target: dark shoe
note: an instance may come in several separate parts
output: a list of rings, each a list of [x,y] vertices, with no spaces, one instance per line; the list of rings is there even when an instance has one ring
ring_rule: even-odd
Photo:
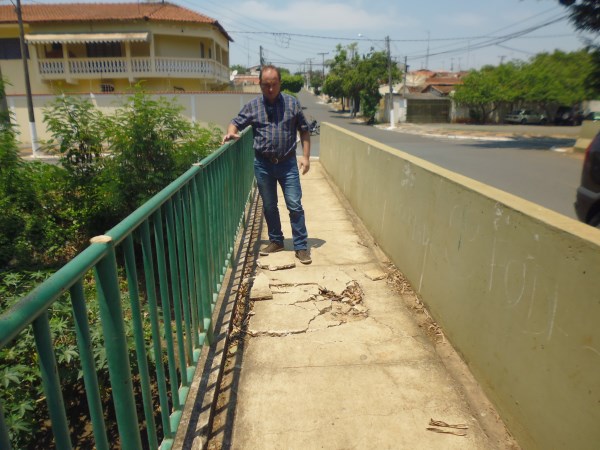
[[[302,264],[310,264],[312,261],[309,251],[305,249],[301,249],[303,250],[297,250],[295,253],[296,256]]]
[[[284,247],[282,243],[274,242],[270,242],[266,247],[261,250],[260,250],[259,254],[262,256],[268,256],[269,254],[281,251],[285,248]]]

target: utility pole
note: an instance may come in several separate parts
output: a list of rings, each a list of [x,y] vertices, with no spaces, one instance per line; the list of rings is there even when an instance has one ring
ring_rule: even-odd
[[[325,69],[324,56],[328,54],[328,52],[320,52],[322,53],[317,53],[322,56],[322,72],[323,82],[325,78]]]
[[[388,62],[388,74],[389,88],[389,92],[390,100],[389,98],[390,106],[390,127],[393,128],[394,126],[394,112],[393,97],[392,74],[392,64],[390,46],[390,39],[387,35],[385,39],[386,43]]]
[[[407,92],[407,75],[408,69],[407,58],[405,55],[404,64],[404,75],[403,92],[404,90],[403,96],[405,100],[405,102],[407,102],[406,98]]]
[[[265,63],[263,53],[263,47],[261,46],[259,47],[260,55],[260,63],[261,67],[266,64]]]
[[[5,91],[2,92],[2,97],[0,97],[0,126],[6,125],[6,126],[10,125],[10,117],[7,100]],[[0,84],[3,85],[4,83],[1,68],[0,66]]]
[[[428,70],[429,70],[429,55],[430,49],[429,45],[430,41],[430,33],[431,32],[427,31],[427,47],[425,65],[425,69]]]
[[[24,74],[29,120],[33,157],[37,157],[39,147],[37,135],[33,105],[31,91],[30,81],[28,67],[26,48],[24,37],[24,33],[22,15],[20,0],[17,0],[16,11],[18,20],[20,41],[20,49],[24,70]]]
[[[245,67],[249,68],[250,66],[250,46],[249,37],[246,37],[247,45],[247,66]]]

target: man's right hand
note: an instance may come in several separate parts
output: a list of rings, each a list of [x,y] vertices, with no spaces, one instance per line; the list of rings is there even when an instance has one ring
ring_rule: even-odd
[[[223,144],[231,140],[236,140],[240,138],[239,134],[235,133],[228,133],[223,137],[222,144]]]

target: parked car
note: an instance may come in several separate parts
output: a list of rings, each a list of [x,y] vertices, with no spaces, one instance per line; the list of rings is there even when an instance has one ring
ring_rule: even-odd
[[[520,110],[516,110],[505,116],[504,121],[509,123],[530,124],[544,124],[548,121],[544,114],[535,112],[531,110],[522,109]]]
[[[575,210],[578,218],[582,221],[593,226],[600,228],[600,133],[598,133],[587,148],[585,154],[580,185],[577,190],[575,205]]]
[[[588,121],[600,121],[600,112],[589,112],[588,114],[584,116],[583,120]]]
[[[581,125],[583,119],[583,115],[582,111],[572,107],[564,106],[560,106],[557,110],[554,117],[554,123],[557,125]]]

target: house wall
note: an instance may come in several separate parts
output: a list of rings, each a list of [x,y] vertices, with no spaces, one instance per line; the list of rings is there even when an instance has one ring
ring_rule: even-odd
[[[134,32],[149,31],[154,42],[156,56],[180,58],[201,58],[200,43],[204,43],[206,51],[205,58],[209,58],[227,66],[229,62],[228,39],[210,25],[194,24],[184,26],[172,24],[141,22],[132,22],[124,24],[119,22],[105,22],[107,23],[53,24],[36,24],[32,27],[26,25],[24,33],[38,33]],[[130,89],[138,80],[131,82],[127,78],[112,79],[108,78],[86,79],[76,79],[68,83],[64,80],[43,81],[40,77],[35,63],[36,57],[47,58],[43,46],[30,46],[30,53],[34,53],[29,60],[30,83],[32,94],[53,94],[61,92],[100,92],[101,83],[112,83],[115,87],[115,91],[124,91]],[[176,86],[188,91],[209,90],[215,86],[216,79],[166,77],[162,78],[149,78],[143,83],[149,90],[171,90]],[[10,82],[6,87],[6,93],[12,95],[25,94],[25,89],[22,64],[20,60],[0,60],[0,67],[4,78]],[[130,43],[131,57],[149,57],[151,52],[151,43]],[[85,44],[67,44],[69,54],[82,58],[87,56]],[[18,27],[12,25],[0,27],[0,37],[18,37]]]
[[[0,60],[0,68],[2,73],[2,77],[8,82],[5,86],[6,93],[21,93],[25,92],[25,84],[23,74],[23,64],[21,59],[12,59],[10,60]],[[14,26],[0,25],[0,38],[19,38],[18,26]],[[30,75],[32,87],[33,91],[33,84],[39,85],[40,81],[35,75]],[[24,26],[25,32],[26,34],[28,31],[28,27]],[[44,92],[39,89],[35,92]]]
[[[158,35],[154,35],[155,43],[155,56],[164,57],[196,58],[200,58],[200,41],[197,37],[180,36]]]
[[[420,159],[327,123],[321,123],[320,162],[382,249],[408,279],[448,339],[460,353],[523,449],[597,449],[600,442],[600,303],[600,231],[537,205],[441,168]]]
[[[472,120],[470,112],[470,108],[465,106],[459,106],[455,101],[451,100],[450,119],[450,123],[470,123]]]
[[[154,98],[163,97],[174,101],[183,107],[183,116],[202,125],[213,124],[225,130],[230,121],[239,111],[245,103],[260,94],[256,93],[233,92],[189,93],[181,93],[168,92],[154,95]],[[26,99],[23,95],[9,95],[6,99],[13,116],[12,120],[17,126],[20,133],[18,137],[21,147],[26,148],[31,147],[31,140]],[[80,97],[91,100],[104,114],[112,114],[114,110],[126,102],[130,94],[123,93],[115,94],[81,94]],[[34,110],[38,140],[43,141],[51,138],[43,121],[43,110],[55,100],[55,95],[33,95]]]
[[[450,99],[446,98],[436,99],[438,98],[423,99],[409,98],[407,108],[407,122],[412,123],[448,123],[450,120]]]

